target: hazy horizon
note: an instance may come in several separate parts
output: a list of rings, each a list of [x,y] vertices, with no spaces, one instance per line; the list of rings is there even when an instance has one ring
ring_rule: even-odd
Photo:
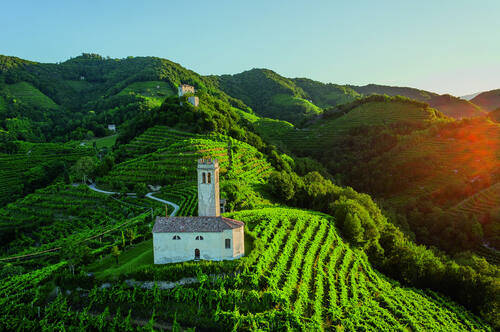
[[[456,1],[405,3],[386,1],[381,4],[362,1],[352,4],[317,1],[313,4],[289,1],[284,5],[256,1],[251,3],[217,2],[166,3],[159,1],[151,1],[139,6],[133,1],[70,3],[56,1],[49,3],[6,3],[1,14],[0,26],[5,33],[0,36],[0,53],[40,62],[60,62],[83,53],[96,53],[114,58],[124,58],[128,56],[155,56],[171,60],[203,75],[233,74],[254,68],[267,68],[287,77],[305,77],[327,83],[365,85],[370,83],[395,86],[405,86],[459,96],[500,88],[500,60],[500,24],[494,15],[500,11],[500,2],[487,0],[478,2]]]

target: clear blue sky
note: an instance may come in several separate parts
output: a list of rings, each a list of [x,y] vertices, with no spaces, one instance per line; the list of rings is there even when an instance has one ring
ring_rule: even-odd
[[[334,0],[316,1],[207,0],[197,1],[144,0],[98,1],[88,0],[38,1],[4,1],[0,13],[0,54],[10,55],[41,62],[57,62],[88,52],[119,58],[130,56],[155,56],[167,58],[201,74],[231,74],[254,68],[268,68],[288,77],[308,77],[319,81],[358,85],[372,83],[417,87],[437,92],[461,95],[500,87],[500,0],[460,0],[338,1]]]

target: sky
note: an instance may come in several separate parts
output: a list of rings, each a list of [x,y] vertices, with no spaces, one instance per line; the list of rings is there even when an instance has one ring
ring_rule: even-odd
[[[335,0],[316,1],[238,0],[225,1],[211,0],[195,1],[77,0],[27,1],[3,1],[0,12],[0,53],[40,62],[61,62],[85,52],[118,58],[130,56],[155,56],[169,59],[201,74],[233,74],[254,68],[269,68],[286,77],[306,77],[327,83],[362,85],[371,83],[414,87],[440,93],[448,93],[459,96],[482,91],[500,88],[500,0],[422,0],[418,1],[362,0],[343,1]]]

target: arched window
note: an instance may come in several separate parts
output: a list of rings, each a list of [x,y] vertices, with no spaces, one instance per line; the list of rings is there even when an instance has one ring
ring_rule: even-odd
[[[196,236],[195,240],[204,240],[203,236]]]
[[[207,173],[208,179],[207,183],[208,182],[210,185],[211,181],[211,173]]]
[[[174,235],[173,238],[173,240],[180,240],[181,239],[180,236],[176,235]]]
[[[226,249],[230,249],[231,247],[231,239],[225,239],[225,247]]]
[[[206,176],[205,172],[202,172],[202,183],[206,183]]]

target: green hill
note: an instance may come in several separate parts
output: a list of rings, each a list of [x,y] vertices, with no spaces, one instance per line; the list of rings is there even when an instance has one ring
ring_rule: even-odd
[[[446,115],[456,119],[486,116],[486,112],[480,107],[474,104],[473,102],[464,100],[450,95],[443,95],[432,98],[429,102],[429,105],[437,109]]]
[[[42,132],[47,140],[84,139],[89,130],[95,135],[100,137],[109,134],[106,130],[108,123],[119,125],[143,111],[159,107],[165,98],[177,94],[177,86],[182,83],[194,85],[200,95],[206,94],[223,104],[246,108],[243,103],[227,95],[217,88],[217,84],[211,78],[203,77],[171,61],[153,57],[130,57],[123,59],[107,59],[95,54],[85,54],[58,64],[42,64],[2,56],[2,65],[0,69],[0,95],[3,101],[0,116],[0,125],[4,130],[9,131],[2,123],[8,117],[18,117],[28,122],[30,127]]]
[[[296,78],[291,80],[306,92],[314,104],[324,108],[332,107],[338,105],[347,103],[361,97],[359,93],[349,87],[330,83],[325,84],[320,82],[311,80],[306,78]]]
[[[485,112],[480,107],[473,103],[450,95],[441,95],[427,91],[406,87],[398,87],[371,84],[364,86],[347,86],[361,94],[366,95],[376,94],[393,96],[400,95],[419,101],[427,103],[432,107],[437,109],[448,116],[458,119],[469,117],[484,116]]]
[[[218,76],[214,77],[223,91],[232,96],[239,99],[252,108],[254,112],[260,116],[281,119],[295,123],[299,123],[304,120],[320,113],[321,109],[307,100],[308,98],[307,94],[290,79],[281,76],[273,71],[265,69],[253,69],[239,74]]]
[[[493,90],[481,93],[472,99],[471,102],[472,102],[477,105],[488,111],[492,111],[498,109],[500,106],[500,89],[495,89],[497,90]]]
[[[372,96],[343,106],[324,114],[311,124],[301,129],[297,129],[272,120],[267,121],[267,126],[256,124],[257,130],[263,137],[267,137],[278,144],[282,143],[291,151],[302,155],[307,154],[317,158],[317,154],[325,152],[324,148],[342,139],[350,132],[358,128],[373,126],[385,126],[400,122],[415,123],[422,123],[436,119],[443,115],[429,108],[424,104],[405,99],[377,96]]]
[[[29,106],[34,107],[40,107],[50,109],[57,109],[58,105],[52,100],[30,84],[25,82],[21,82],[9,85],[6,85],[5,87],[9,94],[13,96],[17,101],[24,103]]]
[[[124,185],[128,186],[129,190],[133,190],[135,184],[142,183],[157,185],[174,185],[196,177],[196,160],[200,158],[217,158],[221,166],[221,178],[243,179],[247,183],[261,182],[272,171],[272,167],[265,159],[263,155],[252,146],[225,136],[191,136],[187,133],[183,135],[177,131],[170,131],[163,127],[154,127],[135,139],[124,148],[134,150],[139,142],[152,141],[159,137],[161,143],[150,145],[157,149],[155,152],[143,155],[116,165],[110,173],[97,181],[101,185],[118,189]],[[171,141],[165,141],[162,137],[169,137]]]
[[[91,155],[94,152],[88,147],[77,146],[76,143],[67,144],[45,143],[35,143],[17,142],[10,146],[13,149],[7,153],[0,153],[0,207],[36,189],[47,185],[58,176],[67,173],[72,164],[82,157]]]

